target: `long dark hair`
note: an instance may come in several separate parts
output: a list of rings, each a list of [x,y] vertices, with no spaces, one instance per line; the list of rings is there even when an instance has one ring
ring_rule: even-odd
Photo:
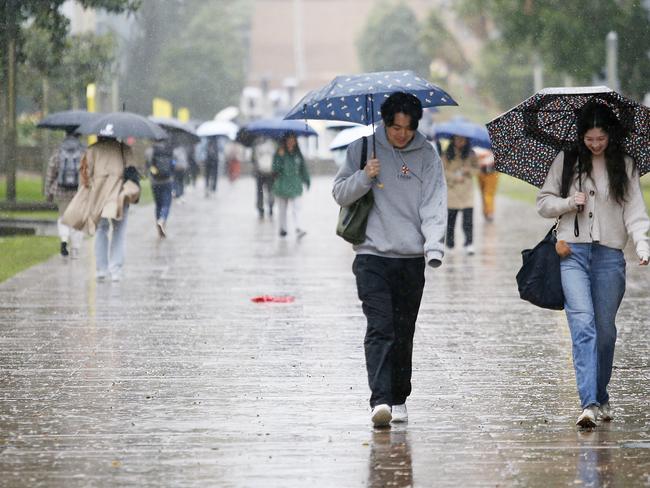
[[[445,153],[446,156],[449,161],[453,160],[456,156],[455,141],[457,136],[451,136],[448,146]],[[460,158],[463,159],[467,159],[470,155],[471,149],[471,145],[468,139],[466,137],[466,142],[461,151]]]
[[[578,138],[576,146],[570,150],[565,152],[565,168],[563,172],[561,194],[567,196],[576,171],[579,165],[582,174],[590,176],[593,167],[592,162],[592,154],[583,141],[587,131],[594,128],[598,128],[604,131],[609,137],[608,145],[604,153],[609,183],[609,189],[616,202],[622,205],[626,200],[629,179],[626,170],[622,142],[625,135],[623,127],[613,111],[606,105],[596,102],[589,102],[581,110],[577,119],[577,132]]]
[[[279,141],[278,152],[282,157],[285,154],[290,154],[295,155],[304,160],[304,158],[300,149],[297,139],[296,134],[292,132],[286,132]],[[287,146],[287,142],[290,137],[294,138],[296,142],[294,149],[291,153]]]

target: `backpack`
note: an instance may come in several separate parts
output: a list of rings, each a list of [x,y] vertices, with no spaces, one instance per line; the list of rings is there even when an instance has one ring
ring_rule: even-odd
[[[169,179],[173,173],[173,150],[168,144],[155,144],[152,157],[152,164],[150,168],[150,172],[154,180],[161,181]]]
[[[58,158],[58,165],[57,182],[58,186],[65,189],[74,190],[78,189],[80,162],[84,151],[84,147],[79,140],[74,138],[64,140],[59,149]]]

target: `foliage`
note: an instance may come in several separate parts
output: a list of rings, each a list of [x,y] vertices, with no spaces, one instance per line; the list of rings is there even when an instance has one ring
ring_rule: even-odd
[[[61,49],[56,51],[53,44],[48,41],[49,33],[33,25],[24,30],[24,41],[23,52],[25,60],[18,68],[21,82],[18,88],[19,96],[26,98],[41,108],[43,100],[43,82],[47,81],[49,88],[48,109],[65,109],[77,105],[79,100],[83,99],[86,85],[93,82],[100,82],[108,76],[115,59],[115,42],[110,34],[98,35],[87,33],[67,37]]]
[[[382,0],[373,9],[370,13],[366,24],[357,41],[358,54],[362,69],[366,71],[384,71],[410,69],[423,76],[429,76],[429,67],[431,60],[423,50],[420,40],[420,26],[413,11],[405,3]]]
[[[469,64],[463,53],[462,49],[454,35],[448,31],[444,23],[435,10],[431,10],[422,26],[420,38],[422,48],[428,60],[440,59],[444,61],[452,70],[462,73],[469,69]]]
[[[59,240],[57,237],[22,236],[18,237],[4,237],[0,238],[0,282],[4,281],[18,273],[34,265],[46,260],[58,252],[58,244]]]
[[[590,84],[593,79],[604,76],[606,56],[606,36],[611,31],[617,31],[619,38],[619,75],[622,91],[639,100],[648,88],[647,80],[650,76],[650,37],[648,31],[650,13],[640,0],[625,1],[609,0],[579,0],[568,2],[561,0],[548,0],[543,2],[531,0],[461,0],[459,8],[465,12],[474,7],[485,15],[489,15],[505,44],[509,46],[524,46],[532,52],[533,46],[540,54],[549,71],[561,75],[569,75],[579,84]]]
[[[168,99],[176,106],[187,106],[195,118],[212,118],[217,111],[228,105],[236,104],[245,82],[244,63],[247,48],[246,33],[249,24],[250,0],[168,0],[165,9],[160,9],[156,0],[145,0],[141,10],[136,17],[141,32],[131,52],[122,86],[122,93],[129,106],[142,113],[149,113],[151,109],[151,99],[153,95]]]

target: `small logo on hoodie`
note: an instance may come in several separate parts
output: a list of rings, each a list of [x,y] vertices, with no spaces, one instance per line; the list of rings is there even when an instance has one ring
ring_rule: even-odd
[[[398,174],[398,178],[410,179],[411,177],[411,172],[407,165],[403,164]]]

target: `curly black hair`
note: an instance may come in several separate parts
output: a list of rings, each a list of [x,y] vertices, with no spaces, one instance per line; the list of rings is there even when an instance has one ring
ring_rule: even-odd
[[[417,130],[419,122],[422,117],[423,113],[422,105],[419,99],[415,96],[411,94],[403,92],[395,92],[388,97],[382,104],[380,109],[382,120],[387,127],[393,126],[395,114],[400,113],[410,116],[410,130]]]

